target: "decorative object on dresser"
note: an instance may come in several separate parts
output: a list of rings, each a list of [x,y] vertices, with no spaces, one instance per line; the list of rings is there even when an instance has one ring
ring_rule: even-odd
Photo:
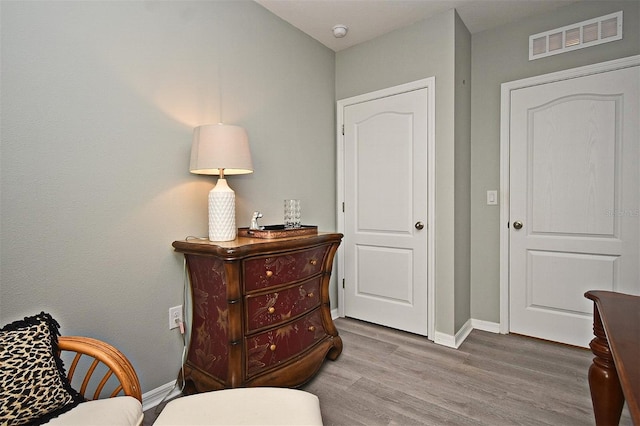
[[[335,360],[342,352],[342,342],[331,318],[329,294],[329,284],[334,256],[343,236],[332,232],[278,239],[262,239],[239,237],[232,242],[218,243],[201,240],[174,241],[173,248],[185,256],[191,284],[192,310],[191,335],[188,353],[183,372],[186,383],[185,392],[190,393],[228,388],[262,386],[295,387],[305,383],[315,375],[326,358]]]
[[[286,229],[301,228],[301,213],[300,200],[296,199],[284,199],[284,225]]]
[[[209,240],[214,241],[230,241],[236,239],[237,231],[235,213],[235,193],[226,183],[225,175],[247,174],[253,172],[253,168],[247,134],[243,127],[222,124],[198,126],[194,131],[191,154],[190,172],[195,174],[220,175],[215,187],[208,194]]]
[[[255,229],[243,227],[238,229],[238,236],[243,237],[266,239],[275,239],[306,235],[315,235],[318,233],[317,226],[313,225],[302,225],[297,228],[288,228],[284,225],[268,225],[266,226],[260,226],[260,229]]]

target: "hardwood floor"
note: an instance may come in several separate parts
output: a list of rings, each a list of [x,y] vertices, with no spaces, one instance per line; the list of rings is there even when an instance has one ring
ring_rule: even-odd
[[[458,350],[439,346],[422,337],[355,320],[342,318],[335,321],[344,342],[344,352],[335,362],[327,361],[314,379],[301,388],[319,396],[325,425],[507,425],[594,425],[586,373],[593,359],[590,351],[515,335],[501,335],[474,330]],[[620,425],[632,425],[631,420],[625,407]],[[145,416],[145,425],[150,425],[155,417],[152,408]]]

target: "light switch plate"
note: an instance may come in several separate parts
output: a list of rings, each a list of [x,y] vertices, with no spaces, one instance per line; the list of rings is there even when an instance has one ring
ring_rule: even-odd
[[[497,205],[498,203],[498,199],[497,190],[488,190],[487,193],[487,205]]]

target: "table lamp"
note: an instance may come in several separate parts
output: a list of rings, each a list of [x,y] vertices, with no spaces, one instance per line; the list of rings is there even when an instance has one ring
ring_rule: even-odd
[[[208,199],[209,241],[230,241],[236,239],[237,231],[235,216],[235,193],[228,185],[224,175],[231,175],[253,173],[253,168],[247,134],[242,127],[231,125],[216,124],[212,125],[202,125],[194,129],[190,165],[190,173],[220,176],[215,186],[209,193]]]

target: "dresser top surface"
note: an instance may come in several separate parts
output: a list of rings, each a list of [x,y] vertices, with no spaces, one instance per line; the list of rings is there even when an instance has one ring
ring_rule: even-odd
[[[172,244],[176,251],[183,253],[204,254],[218,255],[228,257],[238,257],[266,251],[274,251],[303,248],[316,245],[331,243],[339,243],[344,235],[337,233],[320,232],[318,234],[281,238],[267,239],[239,237],[231,241],[210,241],[207,239],[190,239],[174,241]]]

